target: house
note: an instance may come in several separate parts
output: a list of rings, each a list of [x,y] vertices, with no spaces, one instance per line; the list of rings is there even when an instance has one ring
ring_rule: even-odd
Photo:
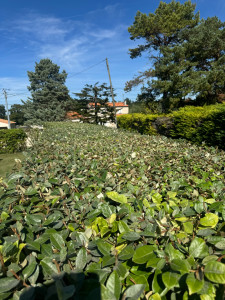
[[[129,106],[125,103],[127,102],[115,102],[116,115],[127,114],[129,113]],[[113,107],[113,103],[111,101],[110,103],[109,101],[108,106]],[[93,107],[95,106],[95,103],[89,103],[90,106]]]
[[[0,129],[8,129],[8,120],[2,119],[0,119]],[[10,121],[11,128],[16,128],[16,122]]]
[[[122,115],[124,114],[128,114],[129,112],[129,106],[125,103],[127,102],[115,102],[116,116]],[[66,115],[66,119],[70,120],[73,122],[81,122],[83,117],[79,114],[77,112],[69,111]],[[96,103],[92,102],[88,104],[90,108],[94,108],[95,104]],[[105,126],[112,127],[112,124],[110,123],[106,123]],[[109,101],[108,106],[113,107],[113,103]],[[98,102],[97,105],[100,105]]]

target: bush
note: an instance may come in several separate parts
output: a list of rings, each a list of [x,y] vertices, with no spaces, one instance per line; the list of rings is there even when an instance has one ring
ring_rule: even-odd
[[[165,116],[159,115],[129,114],[118,117],[118,127],[130,130],[134,130],[142,134],[156,135],[159,134],[174,138],[183,138],[197,144],[205,143],[209,146],[217,146],[222,149],[225,149],[225,142],[224,144],[225,136],[225,104],[217,104],[208,106],[200,107],[187,106]]]
[[[118,117],[117,118],[118,127],[121,128],[128,130],[133,130],[138,132],[142,134],[155,135],[157,135],[157,131],[156,130],[152,125],[153,121],[157,119],[160,116],[158,115],[147,115],[139,113],[135,113],[137,114],[132,114],[122,115]]]
[[[213,105],[202,107],[186,107],[181,109],[177,111],[172,114],[173,123],[173,127],[170,131],[170,136],[176,138],[184,138],[200,145],[203,142],[210,146],[217,146],[225,150],[225,142],[224,144],[225,136],[225,104],[219,104],[217,105]]]
[[[9,129],[2,129],[4,130],[0,130],[0,153],[12,153],[20,151],[24,149],[25,147],[25,143],[26,133],[21,129],[13,129],[7,130]]]
[[[225,240],[224,236],[225,210],[224,176],[225,160],[224,152],[214,148],[205,149],[181,140],[177,142],[165,137],[155,136],[151,137],[88,124],[73,124],[64,122],[49,126],[38,135],[34,145],[27,154],[18,173],[11,174],[7,181],[0,182],[0,299],[57,299],[68,300],[77,299],[144,300],[169,299],[210,300],[223,299],[225,279]]]

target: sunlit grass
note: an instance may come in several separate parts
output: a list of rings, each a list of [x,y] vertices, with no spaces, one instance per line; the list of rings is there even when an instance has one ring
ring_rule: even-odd
[[[16,164],[15,159],[20,159],[21,161],[24,157],[22,153],[20,151],[20,153],[2,154],[0,154],[0,177],[1,177],[5,178],[7,174],[10,174],[13,169],[14,168]]]

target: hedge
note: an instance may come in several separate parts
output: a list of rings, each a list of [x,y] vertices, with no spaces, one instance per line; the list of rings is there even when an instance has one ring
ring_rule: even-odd
[[[142,134],[157,135],[157,131],[156,130],[152,125],[153,121],[157,119],[160,116],[158,115],[147,115],[139,113],[134,113],[136,114],[128,114],[117,117],[117,123],[119,128],[122,128],[131,131],[136,131]]]
[[[156,135],[159,134],[174,138],[183,138],[200,145],[203,142],[210,146],[217,146],[222,149],[225,149],[225,104],[218,104],[209,106],[199,107],[187,106],[165,116],[155,115],[133,114],[118,116],[118,127],[123,129],[134,130],[142,134]]]
[[[20,151],[24,149],[25,147],[25,143],[26,133],[21,129],[9,129],[11,130],[6,129],[2,129],[1,131],[0,129],[0,153],[12,153]]]

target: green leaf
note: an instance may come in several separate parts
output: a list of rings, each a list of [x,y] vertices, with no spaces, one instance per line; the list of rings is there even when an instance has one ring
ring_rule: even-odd
[[[172,261],[174,259],[184,259],[184,254],[180,252],[180,251],[176,249],[170,244],[168,245],[167,245],[165,249],[165,253],[169,256],[169,260]]]
[[[40,263],[43,269],[46,274],[46,275],[51,276],[54,274],[57,274],[58,272],[56,265],[54,264],[53,263],[51,258],[45,257],[46,258],[42,259]]]
[[[128,202],[126,196],[122,194],[118,194],[117,192],[111,191],[113,192],[108,192],[106,193],[107,197],[116,202],[119,203],[124,204],[122,203],[126,203]]]
[[[123,234],[122,238],[129,241],[135,241],[141,238],[141,237],[138,233],[134,232],[125,232],[127,233]]]
[[[209,251],[207,246],[204,240],[200,238],[195,237],[195,238],[191,243],[189,249],[189,254],[194,257],[199,258],[203,258],[208,255]]]
[[[204,226],[213,228],[216,227],[217,223],[218,223],[219,219],[217,215],[212,213],[206,213],[204,218],[201,218],[200,220],[200,224]]]
[[[123,221],[119,221],[118,224],[119,231],[120,233],[129,232],[130,230],[130,229],[127,224]]]
[[[28,264],[28,265],[22,272],[23,275],[25,280],[34,273],[35,269],[36,269],[37,263],[36,261],[31,262],[33,263]]]
[[[205,276],[211,281],[215,283],[224,284],[225,284],[225,264],[222,263],[217,261],[210,261],[205,267],[204,272]]]
[[[223,240],[215,244],[215,247],[218,249],[225,250],[225,240]]]
[[[123,299],[124,298],[126,300],[138,300],[141,296],[143,293],[145,289],[145,285],[141,284],[137,284],[133,285],[127,288],[127,289],[124,293]]]
[[[133,262],[137,263],[138,264],[143,264],[147,262],[151,256],[152,253],[154,249],[154,247],[149,245],[146,245],[142,246],[136,249],[133,256]]]
[[[162,274],[162,278],[163,282],[166,287],[166,288],[171,289],[175,286],[179,286],[178,283],[178,281],[181,276],[180,274],[173,272],[166,272]]]
[[[4,221],[8,219],[10,217],[9,214],[3,211],[1,214],[1,220]]]
[[[105,255],[102,259],[102,266],[103,268],[107,266],[114,265],[115,263],[115,256],[107,255]]]
[[[61,248],[65,247],[65,242],[62,236],[63,235],[61,235],[57,233],[53,233],[51,234],[50,235],[50,240],[52,244],[56,249],[61,250]]]
[[[38,194],[38,191],[37,190],[32,188],[33,187],[28,187],[28,188],[25,193],[25,195],[30,196],[32,196]]]
[[[114,295],[115,295],[116,299],[119,300],[120,297],[121,285],[120,281],[119,276],[116,271],[113,271],[110,275],[107,281],[106,286],[109,291]]]
[[[188,273],[190,271],[191,267],[187,260],[175,259],[173,260],[172,260],[170,265],[172,269],[172,270],[177,271],[179,271],[181,273]]]
[[[37,265],[35,270],[33,274],[32,275],[28,277],[28,281],[33,285],[36,284],[37,280],[39,276],[39,273],[40,269],[39,265]]]
[[[104,300],[102,299],[107,300],[117,300],[117,299],[114,294],[112,294],[102,283],[101,285],[101,299]]]
[[[15,288],[15,287],[21,282],[13,277],[7,277],[5,278],[1,278],[0,281],[0,292],[3,293],[7,292]]]
[[[184,231],[189,234],[192,234],[193,232],[193,223],[191,222],[185,222],[184,224],[183,222]]]
[[[85,248],[83,246],[79,251],[77,255],[76,262],[76,268],[78,269],[83,270],[87,262],[87,252]]]
[[[119,253],[118,258],[121,260],[127,260],[133,257],[134,251],[133,247],[129,245],[130,246],[127,246]]]
[[[205,281],[200,281],[196,278],[195,277],[193,273],[187,276],[186,282],[188,287],[189,293],[189,295],[191,295],[198,292],[203,288],[204,282]]]
[[[96,242],[97,247],[100,252],[104,255],[109,255],[111,251],[112,245],[100,239],[99,238]]]

